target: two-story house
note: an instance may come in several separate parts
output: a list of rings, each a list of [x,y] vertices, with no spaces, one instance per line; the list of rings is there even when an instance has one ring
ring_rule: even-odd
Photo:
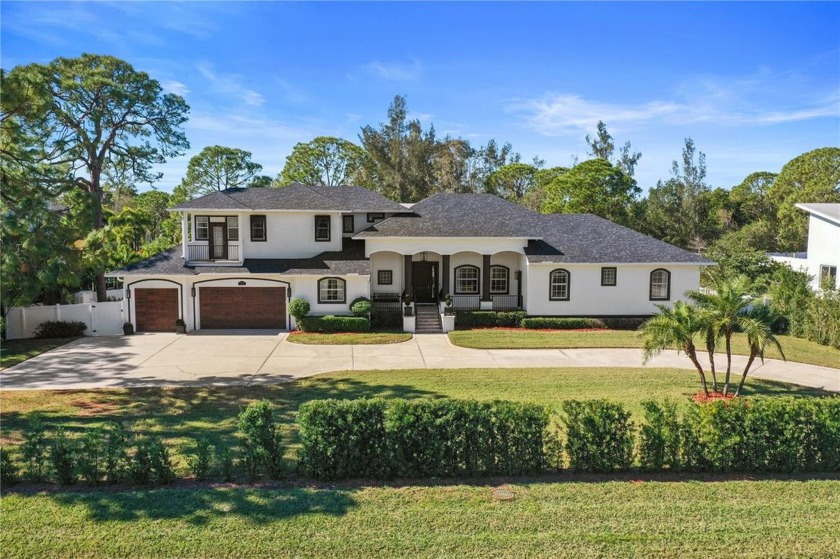
[[[309,186],[296,183],[283,188],[239,189],[213,193],[172,208],[182,219],[182,243],[178,247],[109,274],[123,280],[129,307],[129,319],[138,331],[171,331],[177,318],[185,321],[187,329],[293,328],[287,305],[292,296],[308,299],[313,314],[348,314],[351,301],[362,296],[378,301],[398,301],[401,294],[411,293],[418,308],[440,310],[445,295],[451,295],[455,309],[521,309],[534,316],[647,316],[656,312],[655,304],[669,304],[699,286],[700,268],[711,263],[699,256],[592,215],[542,215],[490,194],[437,194],[415,204],[398,204],[364,188]]]
[[[809,213],[808,239],[806,252],[786,253],[776,253],[770,254],[770,258],[778,262],[785,263],[795,270],[804,272],[811,276],[811,286],[815,291],[825,287],[834,288],[840,288],[837,271],[840,266],[840,203],[799,203],[796,207]]]

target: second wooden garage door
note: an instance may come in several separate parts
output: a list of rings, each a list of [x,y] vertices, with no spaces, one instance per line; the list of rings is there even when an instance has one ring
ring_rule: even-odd
[[[205,329],[286,329],[286,292],[284,287],[200,287],[200,328]]]

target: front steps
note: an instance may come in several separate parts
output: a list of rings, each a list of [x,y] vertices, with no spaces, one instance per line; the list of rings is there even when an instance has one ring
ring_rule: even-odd
[[[415,333],[443,333],[441,319],[437,305],[424,305],[415,305],[416,319]]]

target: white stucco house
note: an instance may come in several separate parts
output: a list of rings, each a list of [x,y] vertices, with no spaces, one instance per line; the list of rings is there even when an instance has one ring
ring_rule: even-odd
[[[789,265],[793,270],[805,272],[812,277],[811,286],[815,291],[827,286],[836,288],[840,288],[837,271],[840,266],[840,203],[802,203],[795,206],[800,209],[809,213],[809,222],[807,251],[794,253],[776,253],[770,254],[771,259]]]
[[[362,296],[399,311],[401,295],[411,293],[418,316],[417,330],[438,330],[449,322],[441,317],[445,297],[451,295],[454,309],[523,310],[533,316],[650,316],[659,304],[669,304],[684,297],[685,292],[699,287],[700,270],[711,261],[593,215],[542,215],[490,194],[437,194],[415,204],[398,204],[364,188],[311,186],[296,183],[283,188],[239,189],[212,193],[171,209],[181,215],[183,239],[178,247],[108,274],[123,281],[128,307],[128,319],[138,331],[173,330],[176,319],[184,320],[187,330],[268,328],[285,329],[294,327],[287,304],[294,296],[308,299],[313,315],[348,314],[351,301]]]

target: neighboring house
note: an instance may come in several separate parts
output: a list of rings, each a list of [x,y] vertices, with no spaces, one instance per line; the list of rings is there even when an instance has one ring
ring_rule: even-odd
[[[840,284],[837,271],[840,266],[840,203],[808,203],[795,206],[809,213],[809,225],[807,251],[794,253],[774,253],[770,254],[771,259],[788,265],[796,271],[802,271],[813,277],[811,285],[815,290],[826,287],[839,288]]]
[[[456,309],[522,310],[537,316],[646,316],[655,313],[657,304],[669,304],[699,286],[700,269],[711,261],[593,215],[541,215],[491,194],[437,194],[415,204],[400,205],[364,188],[309,186],[296,183],[283,188],[239,189],[213,193],[171,208],[182,216],[183,243],[178,247],[109,274],[124,280],[131,321],[138,331],[174,330],[175,319],[184,319],[187,329],[252,328],[287,328],[292,325],[287,303],[293,296],[308,299],[313,314],[348,314],[350,303],[361,295],[398,309],[402,293],[412,293],[419,311],[433,314],[439,328],[438,306],[449,293]]]

